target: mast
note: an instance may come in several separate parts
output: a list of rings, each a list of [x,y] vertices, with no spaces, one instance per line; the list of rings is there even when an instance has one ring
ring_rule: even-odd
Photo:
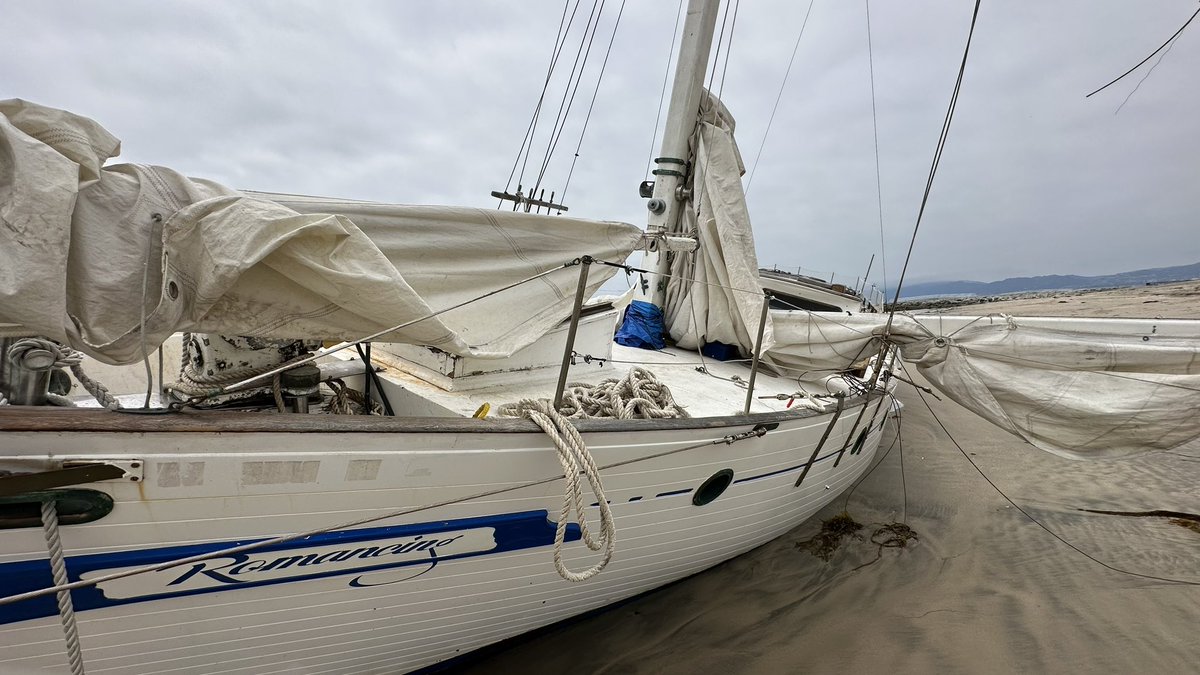
[[[677,234],[684,206],[688,165],[689,140],[696,129],[703,87],[719,6],[719,0],[689,0],[661,149],[656,164],[653,197],[647,204],[649,211],[647,233],[651,235]],[[666,285],[669,266],[664,242],[660,238],[657,248],[647,254],[643,266],[652,271],[646,287],[639,286],[638,298],[662,308],[665,303]]]

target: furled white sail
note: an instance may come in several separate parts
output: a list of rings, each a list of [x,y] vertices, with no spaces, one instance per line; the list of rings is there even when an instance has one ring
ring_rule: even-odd
[[[143,338],[151,350],[172,333],[184,330],[265,337],[353,339],[422,317],[550,270],[581,255],[623,261],[639,242],[640,230],[632,225],[469,208],[403,206],[242,193],[160,167],[136,165],[102,166],[119,152],[120,142],[90,119],[20,100],[0,101],[0,324],[19,324],[7,332],[46,335],[109,363],[128,363],[141,356]],[[579,271],[572,266],[382,337],[386,340],[431,345],[462,355],[504,357],[533,341],[569,315]],[[597,290],[616,270],[597,266],[589,276],[589,290]]]
[[[747,354],[753,349],[763,300],[758,280],[758,266],[753,235],[741,180],[744,168],[734,136],[735,122],[731,114],[715,96],[707,92],[702,102],[699,125],[693,141],[693,180],[691,196],[685,201],[680,233],[694,235],[701,244],[696,255],[676,255],[672,263],[664,313],[667,331],[681,348],[696,348],[710,342],[740,345]],[[763,336],[764,351],[774,342],[769,321]]]

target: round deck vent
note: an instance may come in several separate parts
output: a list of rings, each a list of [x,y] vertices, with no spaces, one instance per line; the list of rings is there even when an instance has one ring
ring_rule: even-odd
[[[732,482],[734,473],[731,469],[726,468],[714,474],[706,480],[701,485],[696,491],[692,500],[694,505],[699,506],[707,505],[719,497],[729,486]]]

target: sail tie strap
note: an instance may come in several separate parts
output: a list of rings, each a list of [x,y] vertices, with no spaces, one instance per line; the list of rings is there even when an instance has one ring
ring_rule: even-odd
[[[68,583],[65,561],[59,531],[59,524],[55,500],[51,498],[41,502],[41,515],[54,584],[62,587]],[[81,675],[85,673],[79,636],[70,590],[59,590],[56,595],[67,648],[67,655],[72,675]]]

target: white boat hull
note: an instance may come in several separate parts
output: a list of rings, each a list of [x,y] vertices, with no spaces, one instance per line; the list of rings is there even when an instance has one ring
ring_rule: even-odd
[[[89,673],[353,673],[410,671],[664,585],[745,552],[790,530],[820,510],[862,474],[874,455],[888,407],[877,398],[846,407],[800,486],[794,485],[830,425],[832,414],[751,416],[735,427],[682,419],[644,432],[629,432],[629,421],[583,424],[586,442],[601,466],[700,444],[692,449],[601,471],[616,523],[616,554],[608,567],[587,583],[569,583],[558,576],[552,562],[553,522],[562,506],[562,480],[423,511],[256,552],[126,578],[73,592],[84,660]],[[106,481],[86,486],[113,495],[114,511],[96,522],[60,527],[72,581],[143,564],[517,485],[561,471],[548,438],[537,431],[515,431],[513,421],[497,433],[452,429],[399,433],[170,431],[141,433],[86,431],[5,431],[1,462],[51,465],[51,458],[138,459],[146,463],[143,482]],[[0,606],[0,660],[6,673],[66,670],[63,631],[52,596]],[[0,530],[0,571],[11,594],[47,585],[47,555],[41,527]],[[725,468],[735,475],[727,490],[707,506],[692,504],[698,485]],[[573,570],[590,565],[596,558],[571,531],[564,558]],[[780,421],[766,436],[724,444],[720,438],[750,429],[767,417]]]

